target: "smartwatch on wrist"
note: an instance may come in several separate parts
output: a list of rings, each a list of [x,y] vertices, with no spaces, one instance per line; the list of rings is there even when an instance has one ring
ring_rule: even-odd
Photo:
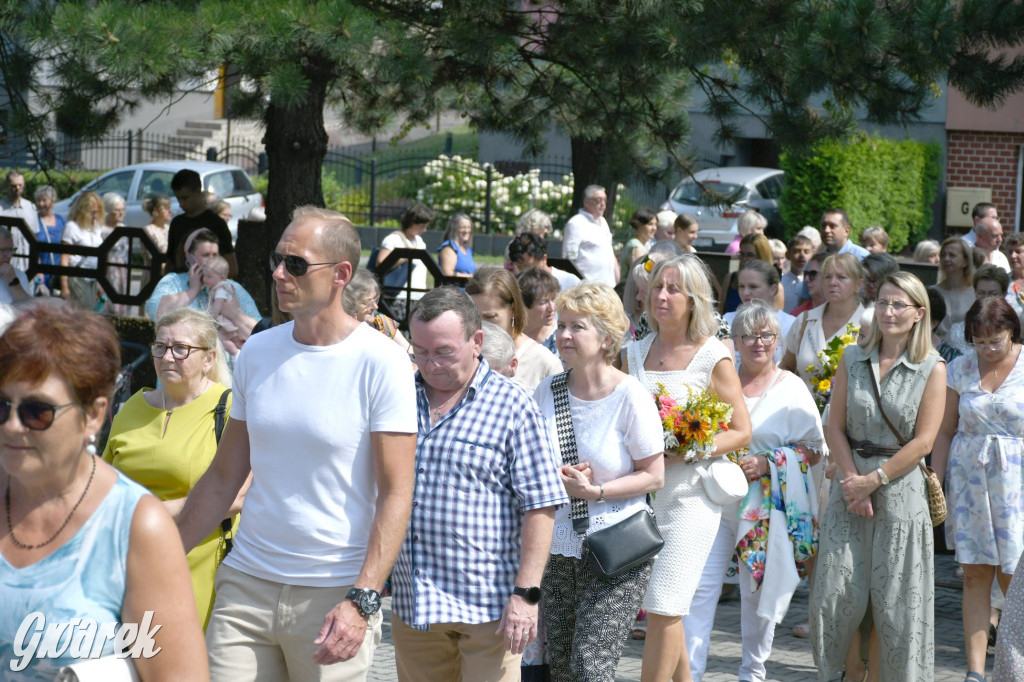
[[[531,587],[527,588],[515,586],[513,590],[513,595],[521,597],[529,604],[534,605],[540,602],[541,596],[541,591],[539,587]]]
[[[345,598],[354,602],[361,615],[366,618],[378,612],[381,606],[382,600],[381,596],[377,591],[367,588],[354,588],[348,591]]]

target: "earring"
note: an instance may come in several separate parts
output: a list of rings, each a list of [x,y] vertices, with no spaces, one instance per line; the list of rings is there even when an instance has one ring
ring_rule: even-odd
[[[85,449],[86,453],[91,456],[97,456],[97,450],[96,443],[97,439],[95,434],[90,434],[88,439],[88,443]]]

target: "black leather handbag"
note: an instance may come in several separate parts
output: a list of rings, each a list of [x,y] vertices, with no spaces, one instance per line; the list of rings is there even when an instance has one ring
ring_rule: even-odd
[[[663,548],[664,541],[658,529],[654,513],[650,508],[650,495],[648,495],[646,508],[611,526],[594,532],[583,539],[582,558],[599,580],[610,581],[651,559]],[[560,450],[565,463],[575,465],[579,462],[569,404],[567,382],[569,373],[565,372],[554,378],[551,385],[554,399],[555,414]],[[588,501],[577,498],[571,498],[571,517],[575,533],[585,536],[589,526]]]

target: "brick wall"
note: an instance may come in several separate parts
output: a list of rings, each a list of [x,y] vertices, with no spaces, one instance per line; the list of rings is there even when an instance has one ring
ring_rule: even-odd
[[[997,206],[1004,231],[1020,230],[1017,212],[1020,201],[1018,190],[1019,157],[1024,140],[1024,134],[953,131],[947,131],[948,143],[946,170],[946,187],[992,187],[992,202]]]

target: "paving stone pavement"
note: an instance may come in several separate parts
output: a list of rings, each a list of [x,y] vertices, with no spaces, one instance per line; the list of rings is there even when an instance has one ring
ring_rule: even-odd
[[[954,577],[955,563],[952,556],[937,556],[936,561],[935,620],[935,639],[936,651],[935,682],[963,682],[965,671],[960,602],[961,598],[960,581]],[[818,679],[808,640],[796,639],[790,634],[793,626],[802,621],[806,614],[808,593],[806,588],[800,588],[794,598],[786,618],[777,629],[771,656],[767,664],[767,679],[773,681],[808,682]],[[705,682],[736,682],[741,653],[739,600],[722,602],[717,610],[707,671],[704,677]],[[375,655],[373,666],[367,679],[377,682],[397,680],[390,631],[390,597],[385,600],[385,617],[382,642]],[[628,640],[616,672],[616,682],[639,680],[643,641]],[[987,669],[991,674],[993,659],[990,648]]]

